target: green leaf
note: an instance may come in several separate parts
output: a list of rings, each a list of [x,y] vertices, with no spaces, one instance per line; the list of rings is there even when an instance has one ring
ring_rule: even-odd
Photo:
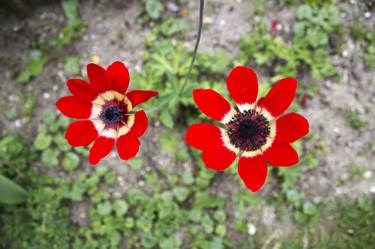
[[[43,150],[47,149],[50,145],[52,141],[52,137],[43,133],[39,133],[34,141],[34,147],[39,150]]]
[[[155,19],[159,18],[164,9],[164,7],[159,0],[147,0],[145,3],[145,9],[147,13],[151,18]]]
[[[57,166],[59,163],[58,157],[59,155],[59,151],[50,148],[50,149],[45,150],[42,154],[42,162],[48,166]]]
[[[310,202],[305,202],[303,206],[303,212],[308,215],[312,215],[316,213],[316,209],[315,205]]]
[[[16,80],[20,83],[26,83],[28,80],[29,82],[29,80],[31,76],[30,77],[30,72],[26,70],[24,71],[23,71],[18,75]]]
[[[182,176],[182,180],[184,184],[189,185],[193,184],[194,182],[194,177],[191,171],[186,171]]]
[[[210,196],[206,193],[197,193],[196,196],[195,205],[194,203],[195,208],[207,208],[220,207],[224,205],[225,204],[225,200],[222,198],[216,197],[212,197]]]
[[[301,19],[310,19],[312,16],[312,8],[310,6],[306,5],[303,5],[299,7],[297,11],[297,17]]]
[[[114,202],[113,207],[113,208],[115,212],[118,217],[121,217],[127,213],[129,207],[127,203],[123,200],[118,200]]]
[[[47,110],[42,113],[43,122],[46,124],[49,124],[55,121],[56,117],[56,114],[51,110]]]
[[[64,69],[66,72],[74,74],[78,74],[80,69],[79,60],[80,59],[76,56],[70,56],[66,58],[66,61]]]
[[[27,198],[27,192],[21,187],[9,179],[1,175],[0,176],[0,201],[1,203],[12,204],[17,204],[25,202]]]
[[[75,0],[64,0],[61,2],[64,13],[67,17],[70,22],[75,20],[77,18],[78,14],[78,2]]]
[[[177,200],[180,202],[182,202],[186,200],[190,193],[190,190],[188,188],[182,187],[176,187],[173,191],[174,195],[175,195]]]
[[[99,214],[100,215],[104,216],[110,214],[112,210],[112,206],[110,202],[106,201],[106,202],[98,204],[97,210]]]
[[[173,119],[171,115],[168,111],[163,111],[160,116],[159,118],[162,123],[167,127],[169,128],[173,128],[173,124],[174,125]]]
[[[62,164],[65,170],[70,171],[71,171],[77,168],[78,164],[79,166],[80,159],[76,154],[72,152],[67,152],[69,153],[66,153],[63,159]]]

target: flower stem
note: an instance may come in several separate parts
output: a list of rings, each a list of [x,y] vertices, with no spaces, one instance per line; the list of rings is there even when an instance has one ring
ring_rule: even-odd
[[[203,24],[204,6],[204,0],[200,0],[199,19],[199,23],[198,28],[197,37],[191,62],[188,73],[187,74],[180,90],[179,95],[183,94],[188,81],[191,74],[192,68],[193,68],[197,53],[201,37],[202,30]]]

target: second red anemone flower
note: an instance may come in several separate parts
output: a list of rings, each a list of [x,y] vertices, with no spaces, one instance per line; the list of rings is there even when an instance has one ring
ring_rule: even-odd
[[[247,187],[254,192],[258,191],[264,184],[268,171],[267,162],[273,166],[291,166],[299,162],[298,154],[290,144],[307,134],[309,130],[308,121],[302,116],[294,112],[278,117],[285,112],[295,97],[297,82],[294,78],[285,78],[276,83],[266,96],[261,98],[256,103],[258,92],[258,81],[256,73],[250,68],[242,66],[238,66],[231,71],[226,82],[228,90],[237,107],[233,108],[229,102],[217,92],[211,89],[193,89],[193,97],[199,109],[206,115],[222,124],[225,128],[220,128],[214,125],[205,123],[194,124],[189,127],[186,136],[187,143],[199,150],[203,151],[202,159],[207,167],[217,170],[224,170],[230,166],[239,154],[238,171],[239,175]]]
[[[89,82],[79,79],[68,79],[67,85],[72,95],[61,97],[56,103],[57,108],[67,117],[80,119],[70,124],[66,132],[65,137],[69,144],[73,146],[87,146],[93,143],[89,153],[89,161],[92,165],[96,164],[112,150],[115,144],[119,155],[121,159],[126,160],[135,156],[139,149],[140,143],[138,138],[146,131],[148,124],[148,120],[145,111],[141,110],[134,112],[134,108],[138,105],[157,95],[156,91],[135,90],[127,92],[130,78],[127,68],[122,62],[118,61],[110,64],[106,70],[99,65],[91,63],[87,67]]]

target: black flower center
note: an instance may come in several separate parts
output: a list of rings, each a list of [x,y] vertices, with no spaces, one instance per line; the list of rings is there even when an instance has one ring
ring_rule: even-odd
[[[229,137],[232,144],[243,151],[254,151],[258,149],[266,143],[267,138],[270,134],[270,127],[269,122],[263,115],[259,113],[254,110],[251,110],[240,113],[237,113],[230,121],[227,126],[227,133]]]
[[[114,105],[110,105],[112,106],[107,106],[102,112],[100,116],[100,117],[105,124],[115,124],[120,122],[123,118],[124,114],[124,110],[120,106]]]

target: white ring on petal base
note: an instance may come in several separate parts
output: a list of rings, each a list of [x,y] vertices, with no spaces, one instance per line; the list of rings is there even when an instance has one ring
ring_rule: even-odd
[[[118,137],[122,136],[128,133],[133,126],[135,122],[135,115],[133,114],[131,115],[129,115],[128,118],[127,123],[120,126],[118,132]]]
[[[221,138],[223,142],[225,147],[229,150],[235,153],[236,154],[240,153],[239,152],[239,149],[230,142],[230,139],[226,131],[227,130],[221,129],[220,128],[221,134]]]
[[[105,127],[105,126],[104,122],[99,119],[95,119],[97,120],[92,120],[93,125],[94,123],[95,129],[96,129],[98,134],[102,133],[101,132]]]
[[[92,104],[100,105],[104,105],[105,103],[105,101],[99,94],[98,97],[95,98],[92,102]]]
[[[237,104],[237,106],[241,113],[247,111],[254,109],[255,109],[256,106],[254,102],[254,104],[250,104],[246,103],[247,104]]]
[[[102,111],[103,107],[102,105],[94,104],[92,104],[91,114],[89,118],[90,119],[95,119],[99,118],[100,115]]]
[[[221,123],[226,124],[228,124],[231,120],[237,113],[237,112],[232,106],[231,109],[227,114],[226,113],[223,119],[222,118]]]
[[[102,136],[108,138],[116,139],[117,135],[117,131],[116,130],[112,128],[107,128],[109,129],[104,129],[100,134],[99,136]]]
[[[270,122],[275,119],[275,117],[263,107],[264,108],[261,108],[257,107],[256,109],[256,113],[257,112],[262,115]]]

